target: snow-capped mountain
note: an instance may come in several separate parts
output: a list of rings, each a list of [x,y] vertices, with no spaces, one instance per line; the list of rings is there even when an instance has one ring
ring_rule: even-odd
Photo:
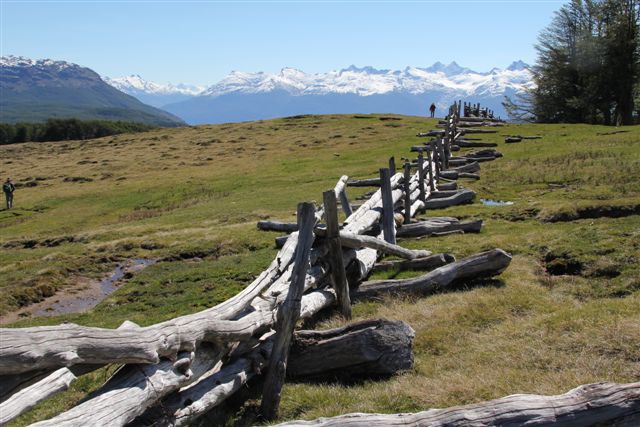
[[[359,96],[368,96],[393,92],[401,92],[415,95],[435,90],[451,90],[466,96],[494,94],[499,95],[509,89],[520,91],[531,85],[531,75],[524,63],[520,61],[512,63],[505,71],[495,68],[487,73],[480,73],[461,67],[454,62],[446,66],[439,62],[427,68],[407,67],[403,71],[377,70],[371,67],[358,68],[354,66],[341,70],[318,74],[308,74],[294,68],[284,68],[277,74],[239,72],[235,71],[216,84],[204,91],[199,95],[215,97],[233,93],[263,93],[282,90],[296,96],[338,94],[355,94]]]
[[[480,102],[504,116],[501,104],[504,96],[520,92],[532,86],[532,76],[528,65],[521,61],[515,61],[505,69],[495,68],[487,72],[477,72],[453,62],[447,65],[437,62],[427,68],[407,67],[403,71],[351,66],[342,70],[311,74],[292,68],[284,68],[278,73],[234,71],[218,82],[206,88],[198,86],[163,84],[146,81],[137,75],[112,79],[105,77],[106,82],[146,103],[163,108],[181,117],[190,123],[213,123],[252,120],[300,114],[391,112],[410,114],[425,114],[426,104],[434,101],[439,108],[445,109],[454,99],[463,99],[473,102]]]
[[[103,77],[103,80],[107,83],[121,91],[131,95],[146,103],[157,107],[161,107],[166,104],[179,102],[199,94],[207,87],[201,86],[184,84],[180,83],[175,85],[170,83],[162,84],[145,80],[140,75],[130,75],[130,76],[115,78]]]
[[[167,112],[144,104],[134,97],[126,94],[105,83],[97,73],[90,69],[73,63],[48,59],[35,60],[17,56],[2,56],[0,60],[0,122],[41,121],[54,117],[63,118],[71,117],[83,119],[128,120],[163,126],[175,126],[184,125],[183,121]]]

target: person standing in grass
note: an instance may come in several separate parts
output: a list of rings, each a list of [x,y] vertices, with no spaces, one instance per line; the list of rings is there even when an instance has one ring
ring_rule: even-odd
[[[15,186],[12,182],[10,178],[7,178],[6,182],[3,185],[3,190],[5,194],[6,201],[6,205],[7,209],[11,209],[13,206],[13,194],[15,190]]]
[[[435,113],[436,109],[436,105],[433,103],[432,103],[429,109],[430,113],[430,117],[433,118],[434,118]]]

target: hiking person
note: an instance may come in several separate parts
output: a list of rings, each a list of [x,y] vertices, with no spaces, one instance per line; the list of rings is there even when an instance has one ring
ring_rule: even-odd
[[[430,117],[433,118],[434,118],[435,113],[436,109],[436,105],[433,103],[432,103],[429,109],[430,113]]]
[[[15,190],[15,186],[12,182],[10,178],[7,178],[6,182],[3,185],[3,190],[5,194],[6,202],[7,209],[11,209],[13,206],[13,193]]]

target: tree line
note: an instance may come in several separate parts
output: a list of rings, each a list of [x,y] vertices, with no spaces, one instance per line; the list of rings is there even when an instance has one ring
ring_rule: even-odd
[[[18,123],[14,124],[0,123],[0,145],[27,142],[31,141],[38,142],[48,141],[79,140],[89,139],[130,132],[137,132],[146,131],[154,128],[148,125],[134,122],[118,121],[96,120],[81,120],[70,118],[72,119],[49,119],[43,123]]]
[[[538,60],[531,70],[535,87],[513,99],[507,97],[503,104],[512,119],[552,123],[564,122],[571,123],[587,123],[613,125],[631,125],[638,121],[640,102],[640,0],[573,0],[557,11],[550,25],[540,33],[536,47]]]

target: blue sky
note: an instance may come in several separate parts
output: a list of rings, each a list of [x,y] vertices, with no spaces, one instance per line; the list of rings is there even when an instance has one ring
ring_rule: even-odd
[[[0,53],[39,58],[62,59],[92,68],[100,74],[115,77],[136,73],[148,80],[178,83],[213,84],[233,70],[277,72],[284,67],[295,67],[307,72],[322,72],[344,68],[352,64],[380,68],[401,69],[408,65],[428,66],[437,61],[448,63],[455,60],[461,65],[480,71],[487,71],[495,66],[504,67],[518,58],[530,63],[535,61],[534,45],[538,34],[550,21],[554,13],[565,2],[552,0],[508,1],[236,1],[58,1],[0,0]]]

